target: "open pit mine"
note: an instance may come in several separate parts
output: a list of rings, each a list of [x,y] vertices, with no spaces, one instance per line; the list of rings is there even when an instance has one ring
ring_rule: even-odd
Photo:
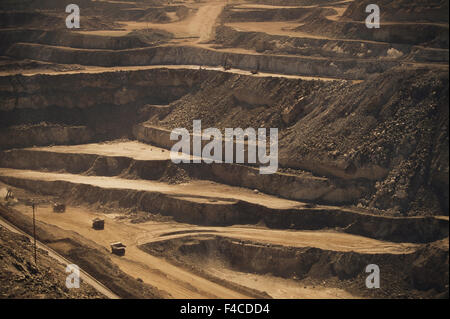
[[[0,298],[88,298],[225,299],[408,298],[449,298],[449,1],[443,0],[258,0],[0,0]],[[202,133],[196,135],[194,124],[201,121]],[[271,169],[261,173],[270,158]],[[186,306],[185,311],[200,311]]]

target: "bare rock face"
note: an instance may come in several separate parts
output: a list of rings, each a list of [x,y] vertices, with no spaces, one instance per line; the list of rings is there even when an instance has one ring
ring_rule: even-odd
[[[201,90],[183,97],[161,121],[157,120],[154,124],[170,128],[191,126],[190,116],[201,120],[204,127],[280,127],[280,166],[308,170],[323,176],[338,178],[344,181],[363,180],[370,189],[360,200],[361,206],[382,210],[391,214],[432,215],[448,214],[448,121],[448,76],[445,72],[429,70],[405,70],[400,68],[372,78],[364,83],[353,85],[343,82],[320,84],[308,81],[297,81],[242,78],[235,76],[221,76],[204,82]],[[253,92],[266,92],[259,96]],[[276,101],[265,105],[263,101]]]
[[[66,26],[66,8],[73,0],[0,0],[0,192],[6,205],[0,204],[0,216],[29,234],[36,230],[37,239],[80,267],[121,298],[254,297],[341,295],[335,289],[363,298],[448,298],[449,150],[448,0],[379,0],[381,28],[370,28],[365,23],[372,0],[215,0],[129,0],[121,1],[77,0],[81,16],[81,28]],[[97,298],[102,296],[88,287],[72,291],[64,286],[64,267],[39,250],[39,268],[33,262],[31,244],[27,238],[11,234],[0,226],[0,298]],[[249,156],[253,145],[249,137],[231,144],[243,146],[244,164],[233,147],[233,154],[214,148],[215,161],[173,161],[174,128],[192,131],[194,120],[201,120],[202,129],[215,128],[214,141],[229,128],[257,131],[260,143],[264,130],[270,138],[270,169],[276,165],[277,171],[264,172],[263,145],[258,143],[258,161]],[[367,289],[367,265],[379,265],[381,289]],[[120,260],[111,255],[109,243],[119,243],[131,252]],[[108,220],[104,233],[90,229],[94,217]],[[37,202],[40,207],[36,224],[29,213],[29,205]],[[205,155],[213,144],[204,137],[199,143]],[[151,253],[150,259],[135,248]],[[77,21],[77,12],[69,15]],[[278,144],[273,143],[275,130]]]
[[[376,29],[367,29],[364,23],[367,16],[365,9],[367,5],[372,4],[369,0],[357,0],[351,2],[344,13],[336,20],[327,19],[327,17],[317,15],[305,25],[299,26],[296,30],[310,33],[321,34],[326,34],[331,37],[353,39],[361,39],[407,45],[421,45],[438,48],[444,48],[448,49],[449,45],[448,36],[448,2],[440,0],[415,1],[399,0],[394,1],[386,0],[380,1],[376,3],[380,9],[381,21],[384,27]]]
[[[418,289],[425,290],[433,289],[440,292],[447,290],[448,295],[449,283],[449,270],[448,265],[449,261],[448,246],[448,239],[433,244],[429,244],[416,253],[418,255],[417,259],[413,262],[411,269],[411,276],[413,285]]]
[[[271,245],[263,245],[246,241],[234,241],[218,236],[193,236],[182,238],[170,239],[142,245],[141,249],[157,256],[166,256],[170,259],[195,267],[199,259],[206,264],[213,261],[218,262],[228,268],[240,271],[261,274],[269,274],[287,278],[328,280],[338,278],[341,285],[348,285],[353,290],[358,290],[373,297],[387,296],[391,298],[402,297],[399,291],[407,291],[410,295],[414,294],[431,297],[440,297],[448,293],[448,239],[428,245],[411,254],[364,254],[356,252],[339,252],[323,250],[311,247],[293,248]],[[368,264],[377,264],[380,268],[380,289],[368,290],[364,284],[367,277],[366,268]]]
[[[307,168],[327,175],[329,174],[346,178],[372,178],[375,191],[367,200],[366,204],[382,209],[392,208],[398,212],[414,211],[417,213],[448,214],[448,182],[444,182],[444,176],[448,176],[448,150],[444,150],[448,144],[448,111],[446,106],[448,102],[448,76],[444,73],[420,70],[407,72],[400,75],[398,70],[375,78],[371,81],[359,86],[347,87],[342,90],[343,94],[335,100],[327,99],[331,94],[325,90],[311,103],[316,108],[305,106],[306,113],[281,139],[280,162],[292,167]]]
[[[412,2],[407,0],[382,0],[377,2],[377,4],[380,8],[381,19],[385,21],[401,21],[418,22],[422,21],[435,22],[449,22],[448,9],[448,1],[442,0],[425,0]],[[353,1],[343,15],[343,18],[359,21],[364,21],[367,15],[365,13],[365,7],[370,4],[373,3],[368,0],[356,0],[358,1]]]
[[[104,296],[96,291],[88,285],[82,284],[80,289],[74,289],[70,290],[65,287],[65,279],[67,275],[65,272],[65,265],[60,264],[40,251],[38,252],[39,268],[34,264],[32,243],[26,237],[11,232],[0,226],[0,298],[7,298],[104,298]]]
[[[280,166],[311,171],[316,175],[336,178],[346,185],[362,180],[364,192],[358,201],[361,206],[381,210],[391,214],[422,215],[448,215],[448,75],[444,71],[417,69],[407,70],[399,68],[371,78],[363,83],[306,81],[295,79],[262,78],[225,73],[193,70],[155,70],[113,73],[25,77],[16,77],[12,82],[4,79],[2,87],[4,98],[1,121],[10,126],[3,128],[2,148],[38,145],[83,143],[100,138],[130,136],[134,124],[150,119],[151,124],[168,129],[179,127],[191,128],[193,118],[202,120],[202,126],[223,129],[227,127],[279,127],[279,154]],[[169,105],[161,114],[148,104]],[[104,88],[98,94],[89,94],[94,84]],[[57,89],[49,90],[57,82],[61,82]],[[77,94],[71,89],[74,85],[80,88]],[[19,99],[14,99],[15,92],[20,92]]]

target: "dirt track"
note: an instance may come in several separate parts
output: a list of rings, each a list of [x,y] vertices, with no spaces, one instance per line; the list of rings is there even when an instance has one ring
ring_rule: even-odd
[[[82,269],[79,270],[81,275],[80,279],[84,281],[106,297],[112,299],[119,299],[119,297],[87,273]],[[48,256],[63,264],[68,265],[73,263],[68,260],[47,246],[37,241],[36,244],[37,248],[42,250],[46,252]],[[12,232],[24,235],[31,240],[34,240],[31,236],[25,233],[0,217],[0,225],[5,228]]]
[[[110,35],[122,35],[133,30],[140,29],[154,28],[155,29],[163,29],[174,34],[177,39],[187,39],[187,43],[195,44],[209,41],[213,35],[214,27],[217,19],[226,3],[226,1],[208,1],[206,5],[194,6],[195,12],[185,19],[171,23],[159,23],[137,22],[123,21],[120,23],[124,24],[127,31],[119,31],[110,33],[106,32],[99,33],[95,30],[93,34]]]
[[[326,232],[291,232],[268,230],[264,228],[244,227],[197,227],[174,223],[147,222],[138,224],[132,224],[126,220],[117,220],[115,214],[104,214],[80,207],[68,207],[67,212],[63,214],[54,214],[50,206],[39,206],[37,213],[37,219],[60,227],[64,229],[74,230],[81,235],[109,249],[109,244],[119,239],[127,246],[126,257],[113,257],[113,261],[118,264],[121,269],[130,275],[141,279],[168,292],[175,298],[246,298],[248,295],[212,282],[171,264],[158,257],[154,257],[140,250],[137,246],[146,243],[189,235],[207,233],[224,236],[236,239],[251,240],[276,244],[300,247],[314,247],[342,251],[353,251],[365,253],[384,253],[403,254],[413,252],[417,246],[413,244],[393,244],[350,235]],[[295,287],[295,282],[286,281],[291,289],[288,289],[291,298],[305,297],[314,298],[350,296],[336,289],[324,288],[306,289],[298,283]],[[258,276],[258,290],[277,296],[276,288],[271,286],[271,277]],[[91,219],[101,216],[106,219],[106,226],[104,231],[96,231],[91,228]],[[18,206],[19,211],[29,215],[29,209],[24,206]],[[238,276],[238,283],[243,277],[237,273],[233,273],[232,277]],[[174,235],[166,235],[174,232],[182,232]]]
[[[125,282],[133,296],[187,298],[282,298],[433,297],[448,293],[448,137],[448,112],[443,111],[448,101],[448,39],[448,23],[426,5],[396,21],[382,22],[382,30],[366,30],[357,10],[347,10],[359,0],[304,6],[254,3],[218,0],[210,1],[177,1],[169,6],[125,1],[105,1],[84,19],[81,31],[68,30],[45,12],[17,12],[0,28],[1,50],[0,90],[2,122],[5,126],[0,149],[18,148],[0,153],[0,187],[13,187],[20,201],[10,203],[29,219],[31,210],[23,203],[39,197],[37,220],[62,229],[49,244],[63,251],[80,252],[84,246],[70,243],[76,239],[94,244],[83,248],[104,254],[93,261],[109,260],[110,242],[121,241],[127,246],[125,257],[111,255],[112,265],[127,274],[127,282],[118,277],[116,290]],[[187,127],[198,117],[212,127],[276,127],[280,129],[280,172],[271,176],[259,176],[251,165],[173,166],[165,137],[173,127]],[[364,267],[374,259],[383,264],[387,290],[366,292]],[[53,201],[65,201],[68,211],[59,215],[51,210]],[[106,219],[105,231],[92,230],[91,223],[96,216]],[[421,11],[438,22],[407,20]],[[21,26],[20,22],[29,13],[35,20]],[[110,22],[100,23],[105,7]],[[156,288],[146,295],[143,286]]]

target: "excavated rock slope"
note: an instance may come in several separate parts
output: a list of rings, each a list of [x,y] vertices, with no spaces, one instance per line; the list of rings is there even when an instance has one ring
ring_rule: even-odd
[[[387,21],[427,22],[438,23],[449,23],[449,18],[448,12],[449,8],[449,2],[445,0],[428,0],[414,1],[414,2],[407,0],[383,0],[377,1],[377,5],[384,10],[380,10],[381,19]],[[352,1],[343,15],[343,19],[348,19],[356,21],[364,21],[367,15],[365,15],[365,7],[369,4],[374,3],[369,0]]]
[[[65,271],[66,265],[61,264],[40,250],[38,252],[39,267],[34,264],[34,256],[33,245],[27,237],[11,232],[0,225],[0,298],[49,298],[54,299],[65,298],[106,298],[87,284],[81,284],[79,289],[67,289],[63,284],[66,280],[67,273]]]
[[[0,207],[1,216],[29,233],[33,226],[25,203],[41,198],[46,217],[37,223],[37,239],[79,265],[120,297],[175,297],[242,296],[225,276],[238,271],[247,280],[260,276],[267,282],[276,277],[300,285],[317,282],[321,286],[341,288],[361,297],[448,297],[449,142],[448,137],[448,3],[440,0],[381,0],[381,29],[370,29],[365,26],[367,0],[342,1],[325,0],[178,1],[173,5],[161,0],[135,1],[82,1],[82,30],[66,30],[64,8],[68,0],[20,1],[5,0],[0,2],[0,179],[6,193],[9,187],[17,197],[7,202],[19,209]],[[279,172],[268,176],[258,174],[258,165],[226,163],[175,165],[170,158],[170,130],[180,127],[192,130],[193,120],[202,120],[202,128],[279,128]],[[0,230],[0,281],[12,277],[18,285],[6,283],[1,296],[23,297],[42,294],[46,297],[72,297],[64,290],[54,288],[53,272],[36,273],[29,261],[29,242],[15,244]],[[113,219],[107,221],[116,228],[108,234],[85,229],[94,216],[106,216],[107,211],[126,219],[127,212],[148,223],[131,228]],[[382,289],[370,292],[363,286],[364,266],[372,262],[383,266]],[[111,241],[121,241],[128,246],[126,258],[111,257],[108,248]],[[212,265],[223,265],[219,286],[207,268]],[[54,215],[50,203],[65,202],[67,213]],[[29,286],[28,276],[42,283],[42,287]]]
[[[341,252],[308,247],[297,248],[257,243],[252,241],[236,240],[224,237],[211,235],[196,235],[158,241],[140,246],[141,249],[155,255],[164,256],[178,263],[186,264],[193,268],[197,267],[199,261],[206,265],[216,265],[242,272],[257,274],[272,274],[279,277],[288,278],[327,280],[338,277],[340,281],[339,285],[367,297],[406,297],[397,291],[408,292],[409,296],[424,295],[419,290],[435,289],[434,297],[448,297],[448,239],[424,246],[414,252],[405,254],[368,254],[353,252]],[[364,281],[365,276],[361,271],[367,264],[378,264],[383,270],[382,288],[376,291],[372,291],[362,288],[359,283]],[[396,269],[402,269],[403,273],[400,277]]]
[[[424,215],[448,215],[448,75],[445,71],[398,68],[358,84],[342,81],[326,82],[264,77],[260,78],[205,70],[178,70],[162,69],[92,74],[18,76],[1,78],[2,100],[2,124],[8,126],[3,129],[2,147],[45,145],[49,143],[81,143],[101,138],[132,136],[132,126],[149,118],[150,124],[169,129],[180,127],[192,128],[192,119],[201,119],[203,128],[212,127],[223,129],[227,127],[276,127],[280,129],[280,163],[282,167],[308,170],[317,175],[346,180],[362,180],[371,190],[360,199],[360,205],[386,211],[391,214]],[[12,146],[10,137],[21,130],[14,126],[19,124],[42,130],[41,138],[25,129],[22,140],[16,139]],[[170,105],[164,108],[147,107],[148,103]],[[99,93],[93,94],[95,87],[102,87]],[[47,122],[44,130],[39,124]],[[76,84],[78,91],[72,89]]]
[[[403,214],[448,215],[448,74],[444,71],[440,72],[421,69],[414,70],[396,69],[359,84],[351,84],[340,82],[325,84],[310,82],[267,79],[257,81],[247,78],[232,77],[228,81],[214,82],[204,82],[201,90],[187,95],[172,104],[173,110],[157,124],[168,128],[183,127],[192,128],[191,118],[202,119],[202,127],[276,127],[281,128],[280,145],[280,162],[281,166],[308,170],[317,174],[346,179],[362,179],[374,186],[374,191],[360,200],[361,205]]]

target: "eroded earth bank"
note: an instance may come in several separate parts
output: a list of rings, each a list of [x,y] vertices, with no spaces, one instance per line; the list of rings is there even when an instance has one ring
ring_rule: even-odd
[[[3,1],[0,5],[0,222],[0,262],[2,266],[0,281],[13,275],[16,289],[2,284],[1,297],[126,298],[448,298],[449,167],[448,146],[448,2],[436,0],[418,1],[380,1],[382,27],[368,30],[364,25],[366,1],[299,0],[205,1],[78,1],[83,18],[80,29],[66,29],[66,1],[46,0],[31,6],[25,1]],[[243,163],[174,163],[171,159],[171,131],[177,127],[192,131],[193,120],[201,120],[202,128],[279,128],[279,168],[275,174],[260,175],[258,166]],[[66,290],[61,259],[73,262],[95,279],[93,285],[86,284],[77,295]],[[10,227],[28,234],[32,233],[32,202],[36,203],[37,237],[42,246],[43,270],[34,268],[30,241]],[[380,268],[380,289],[366,288],[366,267],[374,263]],[[109,244],[120,241],[127,247],[124,257],[111,254]],[[92,229],[93,218],[105,219],[105,230]],[[53,212],[54,203],[67,205],[64,213]],[[59,261],[44,251],[46,247],[60,257]]]

